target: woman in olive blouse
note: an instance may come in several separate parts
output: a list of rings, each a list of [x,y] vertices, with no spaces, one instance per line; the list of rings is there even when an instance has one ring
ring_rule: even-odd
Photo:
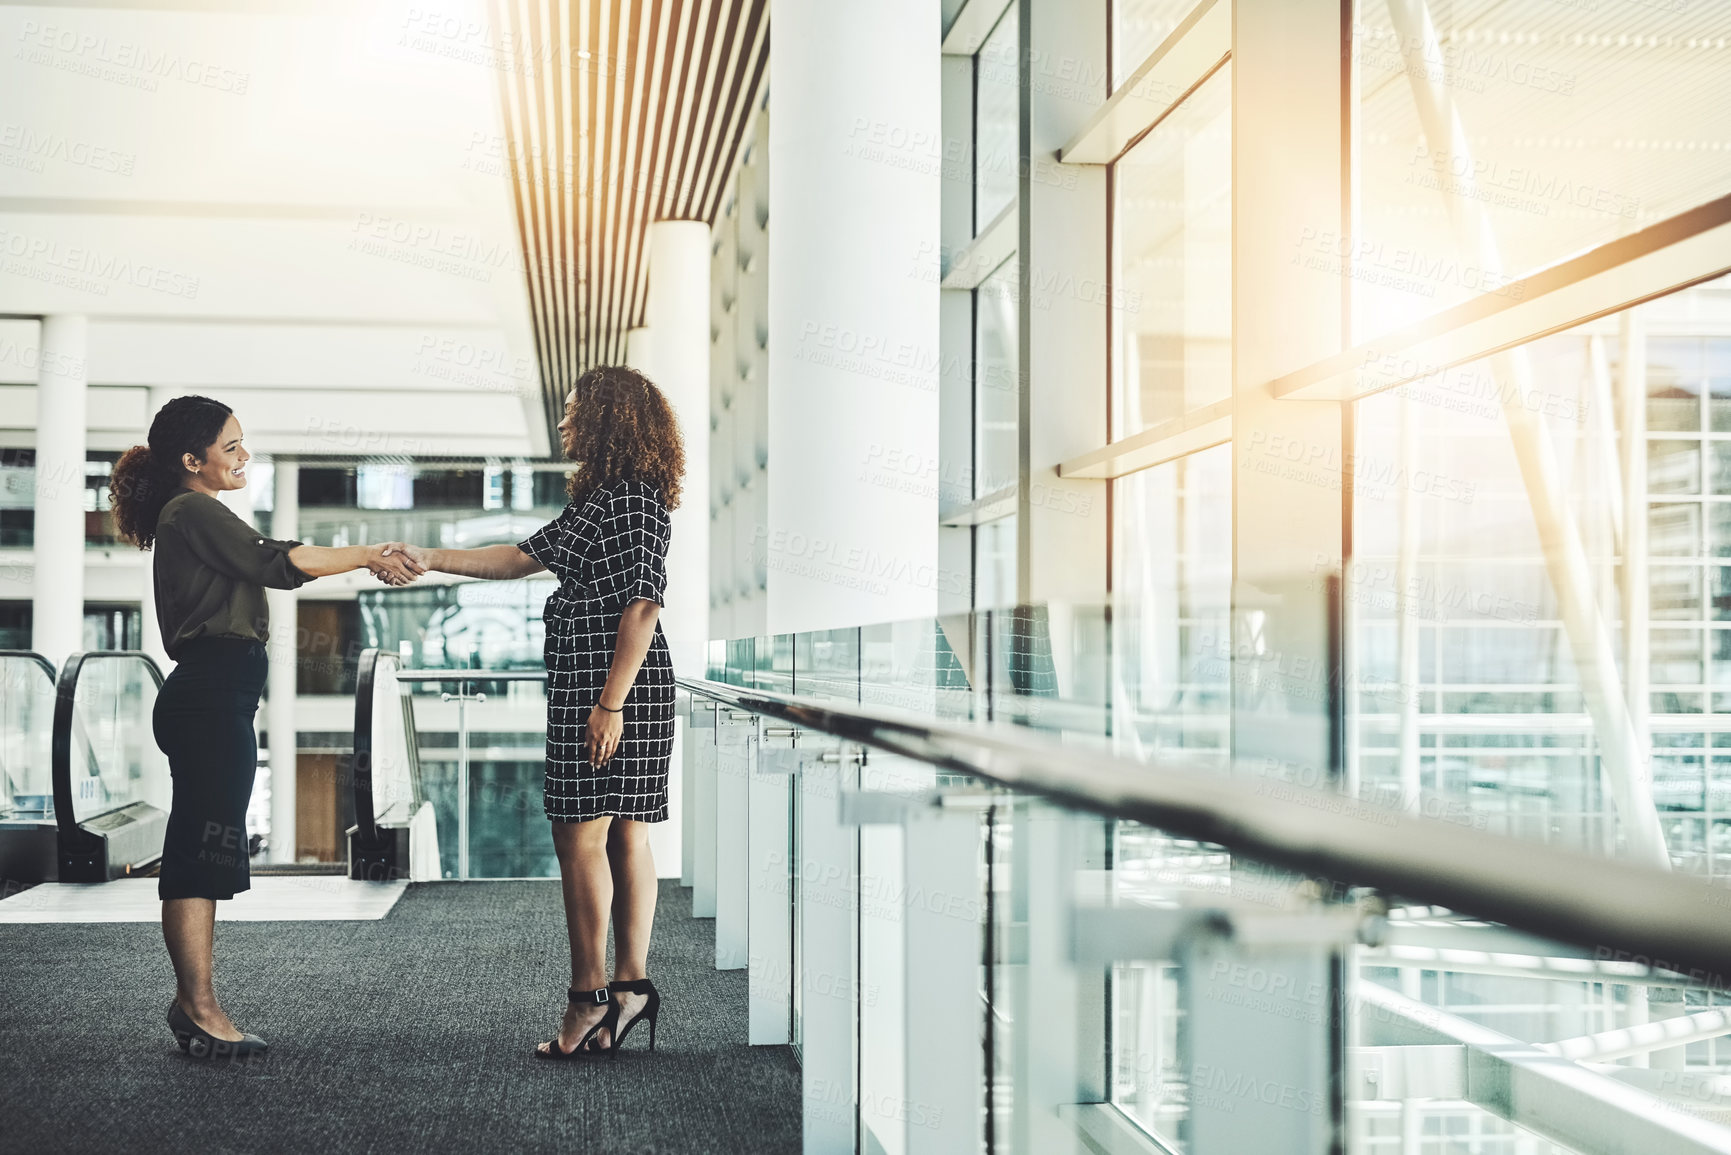
[[[383,546],[326,548],[264,538],[215,497],[221,491],[243,489],[248,459],[241,428],[229,407],[207,397],[187,396],[173,399],[154,416],[146,446],[135,446],[115,465],[110,490],[120,534],[141,549],[155,549],[154,586],[164,648],[176,664],[158,693],[153,716],[154,735],[169,761],[174,787],[159,876],[164,936],[176,976],[177,993],[167,1019],[182,1049],[199,1058],[253,1056],[266,1050],[263,1040],[237,1030],[216,999],[212,983],[215,902],[249,888],[245,815],[256,769],[257,749],[253,722],[266,674],[265,642],[269,639],[265,588],[294,589],[312,578],[365,567],[391,584],[406,584],[414,575],[399,557],[385,555]],[[279,744],[274,757],[293,758],[293,741]]]

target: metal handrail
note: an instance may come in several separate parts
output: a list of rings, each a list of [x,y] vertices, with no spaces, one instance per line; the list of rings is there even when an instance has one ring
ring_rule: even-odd
[[[136,659],[142,662],[159,691],[164,681],[164,675],[153,656],[144,651],[107,650],[74,653],[67,660],[58,677],[51,747],[51,763],[56,822],[63,847],[84,847],[94,840],[80,829],[74,813],[70,774],[77,685],[86,664],[94,660]]]
[[[1147,763],[1061,745],[1034,731],[994,723],[954,724],[907,711],[798,697],[699,679],[679,678],[680,687],[735,709],[753,712],[1100,815],[1132,820],[1275,865],[1436,905],[1592,951],[1599,958],[1641,962],[1706,985],[1731,987],[1731,922],[1715,916],[1726,902],[1726,890],[1692,877],[1545,844],[1523,841],[1370,804],[1340,793],[1242,773],[1234,775],[1164,754]]]
[[[33,661],[45,671],[51,685],[56,681],[56,671],[51,661],[37,651],[16,649],[0,649],[0,659],[15,658],[21,658]]]

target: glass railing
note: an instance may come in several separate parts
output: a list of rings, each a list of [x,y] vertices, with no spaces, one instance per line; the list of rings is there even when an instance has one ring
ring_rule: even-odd
[[[51,750],[55,696],[55,670],[49,660],[31,651],[0,651],[0,818],[51,820],[53,816],[53,795]]]
[[[1245,597],[1231,619],[1174,631],[1149,607],[1048,605],[711,644],[705,678],[682,678],[679,789],[683,875],[697,916],[714,918],[716,966],[746,971],[751,1042],[791,1045],[803,1069],[805,1150],[1048,1152],[1076,1151],[1494,1153],[1731,1151],[1731,922],[1731,891],[1699,876],[1675,847],[1672,872],[1631,861],[1614,797],[1581,790],[1576,768],[1454,779],[1429,757],[1415,796],[1348,767],[1356,747],[1330,581]],[[539,804],[545,699],[538,671],[400,671],[413,710],[404,726],[440,824],[442,876],[556,875]],[[1407,726],[1460,725],[1409,711]]]
[[[1264,600],[1254,629],[1181,639],[1123,607],[1028,607],[935,620],[712,644],[707,681],[687,681],[686,838],[695,912],[716,917],[717,966],[747,968],[753,1042],[792,1042],[802,1061],[806,1150],[956,1151],[1419,1152],[1731,1151],[1731,1007],[1724,1007],[1731,941],[1721,918],[1731,892],[1691,877],[1687,847],[1673,847],[1673,874],[1626,861],[1616,803],[1559,762],[1557,774],[1426,774],[1417,798],[1346,773],[1346,694],[1326,636],[1307,657],[1279,621],[1307,596],[1302,586]]]

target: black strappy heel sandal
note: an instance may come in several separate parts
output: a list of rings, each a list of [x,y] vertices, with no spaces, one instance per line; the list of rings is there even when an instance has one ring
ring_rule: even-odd
[[[608,1051],[609,1058],[616,1058],[621,1045],[638,1023],[647,1020],[649,1024],[649,1050],[653,1052],[655,1044],[656,1022],[662,998],[650,979],[615,981],[609,984],[610,991],[615,992],[647,995],[647,1000],[641,1011],[626,1023],[622,1031],[614,1032]],[[612,1015],[616,1023],[618,1016],[619,1004],[615,1001]]]
[[[597,1023],[593,1025],[575,1047],[569,1051],[562,1050],[557,1035],[542,1048],[536,1047],[535,1054],[538,1058],[554,1060],[569,1060],[580,1056],[599,1053],[590,1046],[598,1032],[617,1021],[619,1006],[612,998],[610,989],[606,987],[590,991],[567,990],[569,1002],[584,1005],[608,1005],[608,1009]]]

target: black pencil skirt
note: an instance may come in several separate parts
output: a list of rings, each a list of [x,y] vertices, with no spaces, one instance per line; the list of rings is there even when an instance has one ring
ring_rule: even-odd
[[[265,645],[255,640],[210,636],[188,642],[157,696],[153,717],[154,738],[168,759],[174,786],[159,877],[159,898],[227,899],[250,888],[246,812],[253,788],[258,753],[254,720],[268,671]]]

